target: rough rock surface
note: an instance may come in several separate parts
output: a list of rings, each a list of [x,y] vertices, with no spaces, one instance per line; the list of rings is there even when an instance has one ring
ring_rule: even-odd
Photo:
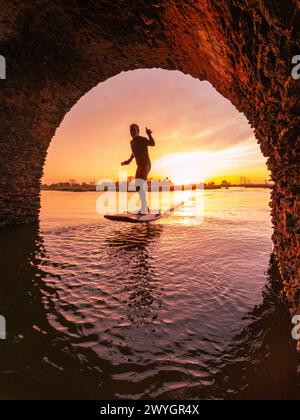
[[[268,157],[268,165],[275,183],[271,201],[274,230],[274,249],[292,311],[300,313],[300,170],[299,104],[300,82],[291,77],[292,57],[300,53],[300,22],[299,1],[295,0],[137,0],[133,1],[117,0],[51,0],[0,0],[0,53],[7,59],[7,81],[0,80],[0,123],[1,129],[0,146],[0,224],[16,224],[37,221],[40,204],[40,183],[48,146],[63,118],[79,98],[100,82],[125,70],[159,67],[165,69],[176,69],[202,80],[207,80],[241,112],[245,114],[254,129],[263,154]]]

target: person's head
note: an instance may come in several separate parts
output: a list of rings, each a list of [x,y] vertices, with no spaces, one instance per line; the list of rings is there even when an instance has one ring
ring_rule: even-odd
[[[130,132],[132,137],[133,138],[137,137],[139,134],[139,127],[138,125],[134,123],[135,124],[131,124],[130,128]]]

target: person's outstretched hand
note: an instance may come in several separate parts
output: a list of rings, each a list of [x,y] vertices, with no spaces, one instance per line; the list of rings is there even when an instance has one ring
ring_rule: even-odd
[[[125,166],[129,164],[128,163],[127,161],[123,161],[122,163],[121,161],[121,166]]]
[[[149,137],[153,132],[152,130],[146,127],[146,132]]]

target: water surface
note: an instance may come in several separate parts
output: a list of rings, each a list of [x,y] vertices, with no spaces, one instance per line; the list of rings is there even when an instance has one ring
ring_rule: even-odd
[[[0,391],[3,398],[196,398],[296,398],[296,356],[290,334],[291,326],[288,312],[282,298],[278,274],[272,258],[271,226],[269,209],[270,193],[268,189],[237,189],[204,191],[204,217],[194,212],[195,200],[175,213],[154,223],[140,225],[109,222],[95,212],[98,193],[43,192],[40,226],[5,229],[1,236],[1,263],[3,267],[0,313],[6,316],[8,327],[8,340],[0,342]]]

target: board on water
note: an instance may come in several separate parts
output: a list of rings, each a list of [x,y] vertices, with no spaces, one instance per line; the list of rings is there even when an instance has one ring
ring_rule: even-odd
[[[131,213],[112,214],[108,214],[104,216],[104,217],[109,220],[113,221],[126,222],[135,223],[139,223],[152,222],[159,219],[163,216],[163,214],[159,212],[160,213],[152,214],[151,213],[144,215],[135,214]]]
[[[179,207],[184,204],[184,200],[170,209],[168,209],[162,212],[161,211],[157,211],[157,213],[151,213],[144,215],[137,214],[131,213],[126,212],[118,214],[110,214],[104,215],[104,218],[108,219],[108,220],[121,222],[138,223],[146,223],[155,221],[160,219],[163,217],[168,215],[173,212]]]

